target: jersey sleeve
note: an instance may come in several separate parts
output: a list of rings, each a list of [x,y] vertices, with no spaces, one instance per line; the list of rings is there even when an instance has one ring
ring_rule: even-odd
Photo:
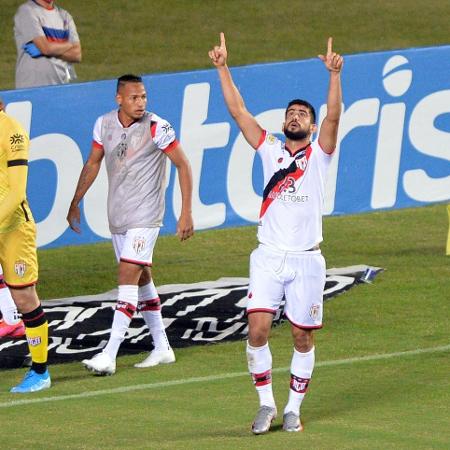
[[[6,144],[7,164],[8,167],[22,165],[27,165],[29,156],[29,138],[21,126],[15,125],[9,128],[6,136],[7,140]]]
[[[267,132],[266,130],[263,130],[258,146],[256,149],[257,153],[262,157],[266,154],[271,152],[275,145],[279,140],[279,139],[272,134]]]
[[[69,34],[69,41],[72,43],[76,43],[80,42],[79,36],[77,30],[75,23],[71,15],[67,12],[66,12],[68,24]]]
[[[94,126],[93,133],[93,144],[92,142],[93,147],[100,149],[103,149],[103,143],[101,133],[102,128],[103,116],[100,116],[96,121]]]
[[[16,36],[22,40],[19,44],[21,47],[24,44],[29,42],[38,37],[45,37],[44,32],[38,18],[34,13],[33,9],[26,4],[25,4],[20,7],[15,16],[15,26]]]
[[[313,141],[311,145],[314,151],[317,153],[318,157],[326,161],[330,160],[333,157],[334,153],[335,152],[330,153],[326,153],[321,146],[319,142],[319,141],[318,137],[315,141]]]
[[[165,152],[169,152],[178,145],[178,141],[174,130],[172,126],[169,122],[154,115],[151,122],[151,134],[154,142],[159,149]]]

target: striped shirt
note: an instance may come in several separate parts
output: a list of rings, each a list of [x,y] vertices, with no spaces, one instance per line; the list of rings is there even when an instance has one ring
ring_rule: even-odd
[[[29,0],[18,8],[14,18],[14,31],[17,50],[16,75],[16,88],[23,88],[67,83],[76,77],[72,64],[55,57],[43,57],[33,58],[22,49],[23,45],[39,37],[45,37],[48,41],[61,43],[68,42],[79,42],[79,38],[75,24],[71,15],[65,10],[55,5],[50,9],[41,6],[31,0]]]

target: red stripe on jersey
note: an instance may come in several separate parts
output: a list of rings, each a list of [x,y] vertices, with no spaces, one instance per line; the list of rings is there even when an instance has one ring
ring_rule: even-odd
[[[167,153],[171,151],[177,147],[179,143],[180,142],[176,139],[173,141],[164,149],[163,150],[164,153]]]
[[[67,38],[63,38],[49,37],[47,35],[47,41],[54,43],[63,43],[68,42],[68,40]]]
[[[260,149],[259,148],[263,143],[265,139],[267,134],[266,130],[262,130],[261,136],[257,145],[256,150]]]
[[[271,190],[267,196],[263,201],[261,206],[259,218],[262,218],[266,211],[278,194],[282,193],[285,186],[286,180],[288,177],[293,178],[295,182],[299,180],[303,175],[306,169],[307,165],[306,163],[304,169],[297,166],[297,169],[293,172],[288,173],[284,178],[277,182],[275,186]],[[305,157],[308,163],[312,150],[311,144],[309,145],[306,151]]]
[[[92,146],[92,147],[96,149],[103,150],[103,145],[94,140],[93,139]]]
[[[157,122],[153,121],[151,121],[151,128],[150,126],[151,134],[152,138],[154,139],[156,135]]]

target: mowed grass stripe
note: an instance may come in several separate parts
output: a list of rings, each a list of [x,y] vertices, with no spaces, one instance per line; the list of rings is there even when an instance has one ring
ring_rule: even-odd
[[[154,383],[142,384],[131,386],[125,386],[109,389],[84,392],[76,394],[65,395],[50,397],[40,397],[42,398],[16,400],[0,403],[0,408],[5,408],[47,402],[52,402],[84,398],[123,393],[182,385],[203,382],[207,382],[230,379],[239,377],[248,376],[248,372],[233,372],[228,373],[199,377],[195,377]],[[406,351],[372,355],[342,359],[318,362],[315,366],[315,368],[334,366],[401,357],[408,356],[415,356],[428,353],[443,352],[450,350],[450,344],[443,346],[424,348]],[[281,368],[274,368],[272,372],[285,372],[289,370],[288,366]]]

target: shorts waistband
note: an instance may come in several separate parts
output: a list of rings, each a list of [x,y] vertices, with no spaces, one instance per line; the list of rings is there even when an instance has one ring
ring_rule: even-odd
[[[308,249],[300,251],[290,251],[280,249],[267,244],[259,243],[259,247],[263,249],[280,254],[291,254],[295,255],[308,254],[315,252],[320,253],[320,247],[318,244]]]

